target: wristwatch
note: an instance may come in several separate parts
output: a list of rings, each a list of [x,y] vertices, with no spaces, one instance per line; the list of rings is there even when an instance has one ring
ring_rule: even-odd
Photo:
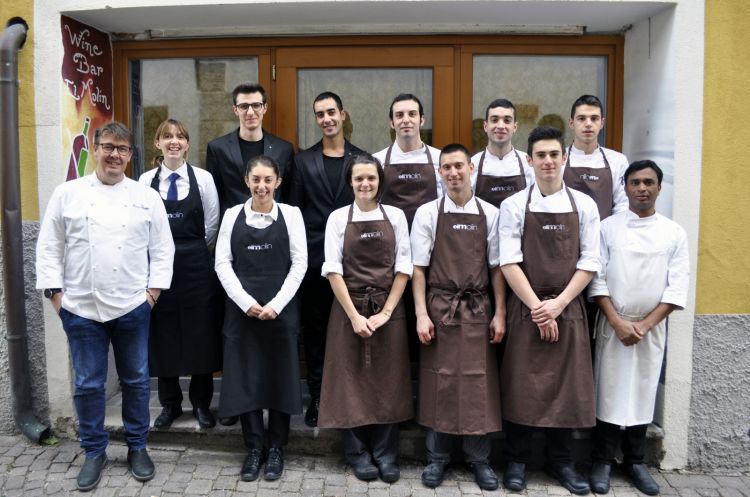
[[[49,289],[44,289],[44,297],[48,299],[50,299],[56,294],[62,292],[62,288],[53,288]]]

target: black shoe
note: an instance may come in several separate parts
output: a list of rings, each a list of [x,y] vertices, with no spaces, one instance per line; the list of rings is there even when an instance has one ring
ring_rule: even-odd
[[[256,480],[260,473],[260,469],[263,463],[263,453],[261,449],[251,449],[248,453],[241,468],[240,479],[247,482]]]
[[[509,490],[518,492],[523,491],[526,487],[525,464],[519,462],[509,461],[503,474],[503,487]]]
[[[183,413],[181,406],[177,405],[167,405],[163,407],[161,412],[154,422],[154,428],[159,429],[165,429],[170,427],[174,420],[181,416]]]
[[[588,483],[575,469],[572,463],[567,464],[551,464],[546,466],[545,469],[548,474],[558,480],[560,484],[573,494],[582,495],[588,494],[591,491]]]
[[[610,489],[610,483],[611,463],[596,462],[593,466],[589,477],[590,487],[593,492],[599,494],[607,494]]]
[[[364,481],[370,481],[375,479],[378,477],[379,471],[377,467],[371,462],[369,455],[364,456],[358,461],[352,464],[353,473],[357,479]]]
[[[143,482],[150,480],[154,477],[155,471],[154,465],[146,449],[135,450],[137,451],[129,451],[127,457],[127,461],[130,467],[131,473],[136,480]]]
[[[276,480],[280,478],[282,474],[284,466],[283,453],[281,448],[275,447],[271,447],[268,452],[268,455],[264,470],[264,479],[270,481]]]
[[[487,463],[481,462],[476,462],[469,465],[474,475],[475,481],[480,488],[484,490],[496,490],[499,485],[498,479],[495,473]]]
[[[623,469],[625,473],[631,480],[634,486],[641,492],[648,495],[655,495],[659,494],[659,487],[650,474],[645,464],[633,464],[631,465],[623,465]]]
[[[426,466],[422,473],[421,478],[423,485],[429,488],[435,488],[441,485],[444,477],[445,463],[437,461],[432,461]]]
[[[205,407],[193,407],[193,416],[197,419],[198,423],[201,428],[211,428],[215,426],[216,422],[215,418],[209,409]]]
[[[393,483],[399,480],[400,476],[400,471],[399,466],[395,463],[389,463],[377,463],[378,468],[381,480],[386,483]]]
[[[239,420],[239,416],[231,416],[229,417],[223,417],[219,418],[219,423],[224,426],[231,426],[236,424]]]
[[[77,477],[77,487],[79,491],[85,492],[94,489],[98,484],[101,478],[102,471],[106,466],[108,461],[105,453],[95,457],[86,457],[85,461]]]
[[[309,405],[305,414],[305,424],[309,427],[316,427],[318,423],[319,407],[320,401],[319,397],[312,397]]]

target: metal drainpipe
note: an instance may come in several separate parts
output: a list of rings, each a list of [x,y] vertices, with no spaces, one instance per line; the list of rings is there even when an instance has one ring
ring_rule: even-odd
[[[35,443],[50,436],[50,428],[38,421],[32,410],[26,315],[25,306],[22,227],[20,199],[20,173],[18,119],[18,83],[17,52],[25,43],[28,24],[21,18],[16,17],[9,20],[0,38],[0,177],[2,197],[2,213],[3,257],[5,268],[4,286],[7,329],[8,353],[15,421],[22,433]]]

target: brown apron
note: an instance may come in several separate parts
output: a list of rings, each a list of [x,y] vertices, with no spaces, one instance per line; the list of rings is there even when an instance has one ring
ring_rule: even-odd
[[[572,150],[572,144],[568,150],[566,163],[564,169],[563,180],[568,188],[572,188],[588,195],[594,200],[598,208],[600,220],[603,220],[612,214],[614,200],[612,175],[609,163],[603,149],[599,147],[605,166],[604,168],[598,168],[570,166],[570,157]]]
[[[434,248],[431,257],[428,277],[427,306],[428,314],[435,327],[435,338],[430,345],[421,345],[418,422],[438,432],[465,435],[484,434],[501,430],[501,422],[498,371],[495,350],[489,340],[490,302],[488,297],[489,273],[487,257],[487,224],[481,205],[477,202],[479,214],[455,213],[444,213],[445,197],[440,201]]]
[[[506,348],[501,370],[503,413],[504,419],[519,424],[542,427],[577,428],[592,427],[595,423],[593,378],[583,294],[579,294],[563,311],[558,318],[559,341],[554,343],[542,341],[537,325],[532,321],[529,308],[512,292],[508,301]],[[577,208],[570,191],[566,188],[572,207],[572,212],[564,213],[530,212],[531,186],[526,207],[522,242],[523,260],[521,267],[536,295],[542,300],[554,298],[564,290],[576,271],[576,265],[580,254],[579,223]]]
[[[399,302],[387,323],[375,331],[371,337],[363,338],[354,333],[349,319],[337,299],[334,300],[328,324],[322,384],[319,424],[323,428],[349,428],[373,424],[397,423],[413,418],[413,405],[411,394],[406,322],[403,304]],[[383,220],[352,222],[353,209],[353,205],[349,211],[343,244],[343,277],[355,308],[366,318],[381,311],[389,294],[394,277],[396,242],[394,230],[382,206]]]
[[[437,182],[431,155],[426,144],[424,146],[427,159],[427,163],[420,164],[414,163],[389,164],[393,145],[392,143],[387,150],[384,165],[384,182],[381,200],[383,204],[394,206],[404,210],[410,230],[417,208],[422,205],[437,198]]]
[[[526,180],[523,168],[523,164],[520,156],[516,150],[514,150],[518,162],[519,170],[519,174],[510,176],[491,176],[483,175],[483,165],[486,153],[486,148],[482,153],[479,162],[475,190],[476,196],[494,205],[499,207],[502,202],[511,195],[526,188]]]

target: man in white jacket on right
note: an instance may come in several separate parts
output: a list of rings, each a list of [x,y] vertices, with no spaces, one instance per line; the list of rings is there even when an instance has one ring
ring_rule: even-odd
[[[648,495],[657,495],[660,490],[644,463],[644,450],[647,426],[652,421],[658,385],[666,343],[667,316],[675,309],[683,309],[686,303],[689,283],[689,262],[685,230],[671,220],[656,213],[655,203],[661,189],[662,171],[653,161],[645,160],[632,163],[623,174],[629,209],[609,217],[601,223],[601,268],[589,287],[589,297],[597,302],[600,310],[596,322],[596,347],[594,371],[596,395],[596,427],[594,433],[594,464],[590,477],[591,490],[605,495],[609,490],[610,470],[620,444],[623,452],[623,470],[638,490]]]

